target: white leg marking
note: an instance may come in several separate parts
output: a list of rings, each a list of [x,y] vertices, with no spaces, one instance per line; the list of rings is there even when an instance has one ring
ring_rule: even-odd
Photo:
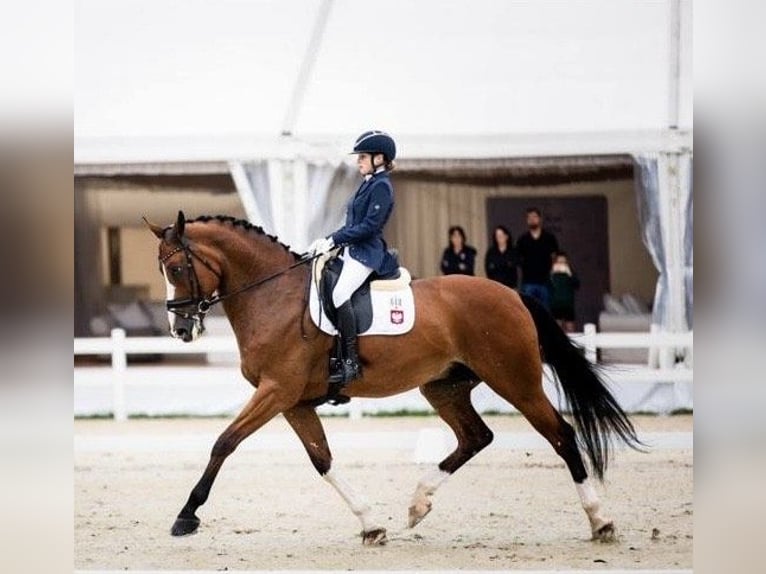
[[[437,489],[451,474],[438,468],[428,473],[420,479],[413,496],[409,510],[409,519],[408,524],[411,529],[417,524],[430,512],[432,504],[429,498]]]
[[[583,482],[575,485],[583,507],[587,515],[591,525],[592,532],[596,532],[611,521],[602,515],[600,509],[600,502],[596,492],[589,479],[587,477]]]
[[[162,268],[163,276],[165,280],[166,288],[166,300],[171,300],[175,298],[175,288],[168,279],[166,273],[164,266]],[[168,312],[167,314],[171,333],[174,333],[175,321],[176,317],[174,313]]]
[[[371,519],[371,508],[366,498],[358,494],[348,482],[333,469],[331,469],[322,477],[334,487],[349,506],[352,512],[360,519],[364,532],[368,532],[379,527],[374,524]]]

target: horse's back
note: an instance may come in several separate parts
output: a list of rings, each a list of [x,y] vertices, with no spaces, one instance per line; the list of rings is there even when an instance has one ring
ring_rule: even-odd
[[[430,308],[436,308],[448,316],[463,316],[467,313],[471,314],[485,312],[502,315],[506,320],[525,320],[524,317],[530,318],[527,310],[517,292],[502,284],[486,278],[466,275],[449,275],[416,280],[412,284],[417,311],[423,310],[428,312]]]
[[[421,328],[448,331],[444,334],[458,353],[466,358],[477,350],[492,347],[496,352],[517,353],[538,355],[537,331],[532,317],[516,291],[500,283],[481,277],[458,275],[450,275],[420,280],[413,283],[416,307],[416,325],[422,316]]]

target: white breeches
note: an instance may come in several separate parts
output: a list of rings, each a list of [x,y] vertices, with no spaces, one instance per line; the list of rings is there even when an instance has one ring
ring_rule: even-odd
[[[350,299],[353,294],[364,282],[373,270],[354,259],[344,251],[342,257],[344,264],[337,283],[333,291],[333,303],[336,309]]]

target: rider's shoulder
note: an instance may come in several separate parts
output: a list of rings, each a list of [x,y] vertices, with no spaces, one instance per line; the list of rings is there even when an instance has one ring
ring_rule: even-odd
[[[384,190],[391,191],[393,190],[391,182],[389,177],[387,173],[383,172],[375,176],[370,183],[370,190]]]

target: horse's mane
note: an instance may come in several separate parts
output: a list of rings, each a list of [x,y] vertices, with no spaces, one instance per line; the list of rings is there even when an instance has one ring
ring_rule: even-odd
[[[262,227],[254,225],[248,221],[225,215],[203,215],[187,221],[187,223],[208,223],[212,221],[223,224],[229,223],[236,228],[240,228],[248,232],[253,232],[259,235],[264,236],[272,242],[277,244],[290,253],[297,260],[302,256],[291,250],[289,246],[279,241],[276,236],[268,234]]]

